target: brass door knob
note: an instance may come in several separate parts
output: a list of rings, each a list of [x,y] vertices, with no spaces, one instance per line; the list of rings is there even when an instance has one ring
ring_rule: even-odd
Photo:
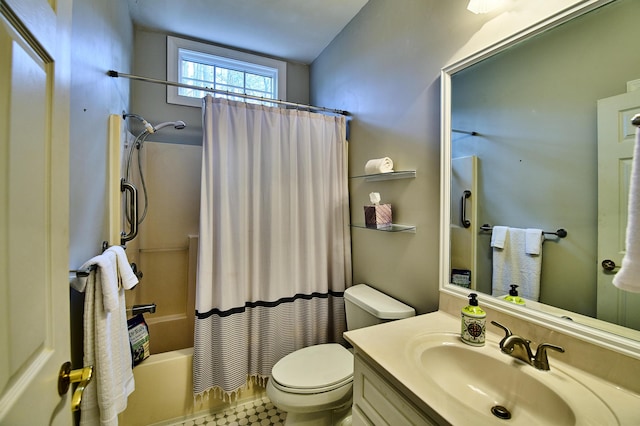
[[[58,394],[61,396],[67,393],[71,383],[79,383],[73,394],[71,404],[71,410],[75,412],[79,410],[83,392],[91,380],[93,373],[93,366],[89,366],[79,369],[71,370],[71,362],[65,362],[61,367],[58,380]]]

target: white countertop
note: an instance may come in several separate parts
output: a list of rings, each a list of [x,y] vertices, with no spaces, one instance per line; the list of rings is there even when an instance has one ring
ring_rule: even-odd
[[[440,333],[460,333],[460,318],[439,311],[402,320],[394,321],[370,327],[346,332],[345,337],[354,347],[357,354],[361,354],[377,369],[378,373],[387,379],[420,409],[428,413],[432,409],[451,424],[461,424],[460,406],[455,399],[425,384],[424,375],[416,371],[416,366],[407,360],[409,343],[421,334]],[[557,368],[577,379],[605,402],[618,419],[621,425],[640,425],[640,395],[618,387],[591,374],[560,362],[555,358],[550,360],[551,369]],[[492,326],[488,325],[486,346],[490,350],[493,345],[496,351],[500,351],[497,343],[503,336],[492,332]],[[504,425],[505,421],[496,418],[496,424]],[[640,372],[634,371],[629,374],[637,374],[640,381]],[[552,342],[561,345],[563,342]]]

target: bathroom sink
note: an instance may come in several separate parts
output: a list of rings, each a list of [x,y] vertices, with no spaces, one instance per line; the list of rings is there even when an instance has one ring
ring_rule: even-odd
[[[407,360],[423,378],[432,396],[432,407],[453,424],[462,424],[467,421],[483,424],[488,423],[518,425],[615,425],[619,423],[612,411],[600,398],[573,376],[564,372],[551,359],[551,371],[542,371],[502,353],[497,342],[488,338],[485,347],[475,347],[464,344],[457,333],[433,333],[416,336],[409,342],[406,354]]]

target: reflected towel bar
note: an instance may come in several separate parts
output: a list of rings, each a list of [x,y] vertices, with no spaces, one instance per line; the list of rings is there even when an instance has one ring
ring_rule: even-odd
[[[568,234],[566,230],[561,228],[554,232],[541,231],[543,235],[554,235],[560,238],[565,238]],[[485,224],[480,227],[480,230],[485,231],[492,231],[493,227],[489,224]]]

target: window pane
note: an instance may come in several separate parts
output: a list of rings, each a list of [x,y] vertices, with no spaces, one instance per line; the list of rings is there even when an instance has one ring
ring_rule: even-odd
[[[228,69],[226,68],[216,67],[216,83],[243,88],[244,86],[244,72]]]
[[[242,69],[243,63],[231,64],[226,59],[213,56],[206,58],[201,54],[197,54],[201,56],[186,57],[180,61],[180,82],[185,84],[202,87],[211,87],[233,93],[246,94],[268,99],[276,99],[274,79],[278,74],[260,75],[253,64],[246,63],[246,69]],[[178,94],[182,96],[198,98],[205,96],[207,92],[195,89],[185,88],[178,88]],[[229,96],[232,100],[244,100],[244,98]],[[263,103],[256,100],[246,100],[253,103]],[[227,97],[223,93],[214,96]]]
[[[246,76],[246,89],[253,89],[258,90],[264,92],[272,92],[272,79],[269,77],[255,74],[247,73]]]
[[[178,92],[180,96],[185,96],[197,98],[201,98],[205,96],[207,92],[189,88],[184,88],[180,87]],[[211,87],[214,85],[209,82],[191,79],[182,78],[182,83],[195,86],[204,87]]]
[[[209,82],[213,81],[214,67],[210,65],[204,64],[188,61],[182,61],[182,67],[181,74],[183,78],[191,78]]]

